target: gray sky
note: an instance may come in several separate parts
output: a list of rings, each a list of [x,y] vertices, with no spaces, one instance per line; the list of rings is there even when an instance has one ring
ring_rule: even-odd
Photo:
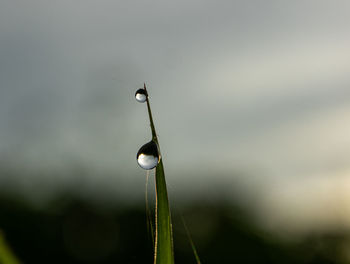
[[[132,186],[141,191],[145,173],[136,165],[135,156],[138,148],[150,138],[146,106],[135,101],[133,92],[147,82],[171,191],[178,193],[189,191],[208,192],[213,184],[224,185],[254,204],[258,213],[272,226],[288,217],[295,227],[322,218],[321,224],[350,222],[350,212],[344,213],[343,208],[350,208],[350,163],[350,124],[350,34],[349,1],[90,1],[4,1],[0,2],[0,153],[3,166],[31,173],[31,178],[18,176],[12,183],[16,188],[34,193],[40,182],[48,194],[58,186],[69,186],[80,181],[62,173],[60,177],[47,172],[59,172],[78,167],[86,171],[81,189],[91,192],[113,193],[117,189],[124,189],[124,195],[135,196]],[[331,218],[324,213],[330,206],[334,211]],[[2,176],[3,184],[9,180]]]

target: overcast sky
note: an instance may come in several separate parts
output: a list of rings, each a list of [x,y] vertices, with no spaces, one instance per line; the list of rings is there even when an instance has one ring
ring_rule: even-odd
[[[135,158],[138,148],[150,138],[146,106],[135,101],[134,92],[146,82],[148,86],[155,121],[158,132],[170,187],[175,193],[185,189],[209,188],[214,183],[228,186],[234,190],[240,189],[246,199],[251,199],[259,211],[274,218],[265,220],[271,225],[287,216],[291,223],[303,223],[322,218],[321,224],[350,222],[350,212],[343,208],[350,208],[350,121],[350,29],[349,1],[146,1],[69,0],[53,1],[4,1],[0,2],[0,157],[4,168],[10,167],[27,172],[44,171],[22,179],[19,175],[13,184],[19,188],[35,190],[38,182],[45,181],[48,185],[69,184],[75,181],[64,174],[58,177],[47,172],[68,170],[76,166],[87,171],[87,188],[106,186],[112,191],[121,186],[137,186],[142,188],[145,173],[137,166]],[[332,217],[324,212],[333,207]],[[0,180],[5,183],[8,179],[3,176]]]

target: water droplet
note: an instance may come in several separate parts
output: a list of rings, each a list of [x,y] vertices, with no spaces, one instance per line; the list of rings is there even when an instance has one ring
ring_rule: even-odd
[[[141,88],[137,90],[135,94],[135,97],[138,102],[144,103],[146,100],[148,95],[146,90],[142,88]]]
[[[160,157],[157,144],[152,140],[151,141],[143,145],[139,150],[137,154],[137,161],[138,163],[143,169],[150,170],[156,167],[160,159]]]

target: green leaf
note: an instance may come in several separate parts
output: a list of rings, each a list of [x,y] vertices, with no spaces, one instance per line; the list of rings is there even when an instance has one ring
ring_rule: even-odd
[[[6,242],[2,231],[0,229],[0,263],[3,264],[20,264],[19,260],[16,257]]]
[[[181,214],[181,218],[187,235],[193,252],[196,260],[197,264],[201,264],[200,259],[198,254],[194,243],[192,239],[192,237],[189,231],[183,216]]]
[[[156,186],[156,213],[155,211],[156,219],[156,224],[155,245],[154,264],[174,264],[173,239],[171,219],[167,190],[162,157],[156,168],[155,180]],[[149,116],[152,135],[152,140],[156,142],[159,149],[159,144],[152,116],[149,100],[147,95],[147,105]],[[143,88],[147,91],[145,83]]]
[[[170,211],[167,192],[166,183],[164,174],[164,170],[162,158],[156,168],[156,231],[155,254],[155,259],[154,263],[159,264],[170,264],[174,263],[173,247],[173,243],[172,228]]]

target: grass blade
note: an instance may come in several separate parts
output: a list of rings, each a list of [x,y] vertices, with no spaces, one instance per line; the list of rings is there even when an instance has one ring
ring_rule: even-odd
[[[155,241],[154,240],[154,231],[152,219],[151,212],[149,207],[148,196],[148,184],[150,172],[151,171],[147,170],[146,178],[145,195],[146,210],[147,224],[148,233],[150,234],[152,241],[152,245],[154,250]]]
[[[156,169],[156,232],[155,255],[155,264],[170,264],[174,263],[173,246],[172,229],[170,212],[167,193],[164,171],[162,160],[161,159]]]
[[[155,225],[156,229],[155,236],[155,247],[154,264],[174,264],[173,241],[172,228],[170,211],[166,184],[163,163],[161,158],[156,168],[155,178],[156,188],[156,221]],[[150,122],[151,129],[152,133],[152,140],[157,143],[158,147],[159,145],[155,128],[153,120],[149,100],[147,96],[147,105]],[[145,83],[143,88],[147,91]]]
[[[0,263],[3,264],[20,264],[20,262],[13,253],[9,246],[7,244],[4,236],[1,230],[0,231]]]
[[[181,218],[187,235],[193,252],[196,260],[197,264],[201,264],[198,253],[197,252],[196,248],[192,239],[192,237],[189,231],[183,216],[181,214]]]

